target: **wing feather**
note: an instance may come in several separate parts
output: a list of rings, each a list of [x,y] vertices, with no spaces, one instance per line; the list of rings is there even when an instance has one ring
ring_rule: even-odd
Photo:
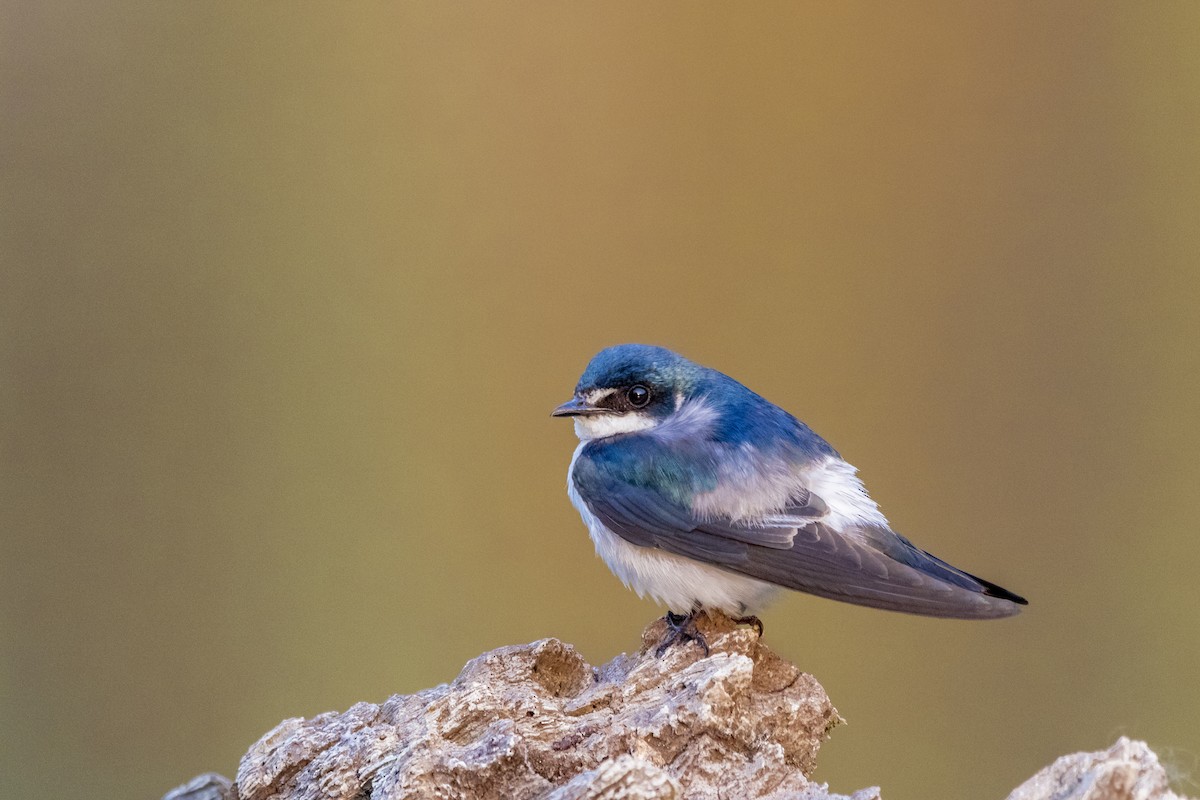
[[[629,480],[627,470],[601,468],[595,459],[613,456],[593,443],[583,449],[571,477],[580,495],[593,514],[609,529],[633,545],[656,548],[792,589],[847,602],[922,615],[969,618],[1001,617],[1016,613],[1025,600],[1001,588],[955,568],[921,550],[885,526],[861,525],[837,530],[822,520],[829,511],[823,499],[802,488],[785,509],[760,519],[721,519],[698,515],[643,474]],[[691,490],[700,490],[714,475],[683,473],[682,477],[694,481]],[[682,473],[660,470],[649,472],[650,476],[666,474],[678,482]]]

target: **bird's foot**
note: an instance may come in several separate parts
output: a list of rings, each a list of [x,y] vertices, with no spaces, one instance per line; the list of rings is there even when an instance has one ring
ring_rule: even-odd
[[[764,630],[764,626],[760,618],[754,615],[746,615],[748,616],[737,617],[732,619],[733,622],[740,625],[744,624],[752,626],[756,631],[759,638],[763,636]]]
[[[668,612],[665,617],[668,630],[666,637],[656,650],[656,657],[661,658],[666,651],[674,644],[694,641],[702,648],[706,657],[710,652],[706,639],[696,626],[695,618],[699,612],[695,610],[686,615]]]

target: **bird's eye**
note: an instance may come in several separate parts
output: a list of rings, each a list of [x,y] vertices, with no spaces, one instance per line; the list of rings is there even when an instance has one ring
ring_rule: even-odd
[[[650,400],[650,391],[643,385],[638,384],[629,388],[625,394],[630,404],[635,408],[641,408],[647,405]]]

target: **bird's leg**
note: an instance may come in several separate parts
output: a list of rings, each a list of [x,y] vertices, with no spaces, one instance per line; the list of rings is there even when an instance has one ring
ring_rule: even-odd
[[[764,630],[764,626],[760,618],[754,615],[744,616],[733,618],[733,622],[740,625],[743,624],[754,627],[759,638],[763,637]]]
[[[668,611],[665,617],[668,630],[666,638],[659,646],[656,651],[656,657],[661,657],[673,644],[694,641],[703,649],[705,657],[709,655],[709,648],[704,636],[696,627],[695,618],[699,612],[699,608],[694,608],[688,615],[678,614]]]

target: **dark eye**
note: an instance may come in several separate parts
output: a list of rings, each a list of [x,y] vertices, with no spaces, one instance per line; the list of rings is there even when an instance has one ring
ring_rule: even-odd
[[[625,394],[630,404],[635,408],[641,408],[647,405],[650,400],[650,392],[647,387],[638,384],[629,388]]]

